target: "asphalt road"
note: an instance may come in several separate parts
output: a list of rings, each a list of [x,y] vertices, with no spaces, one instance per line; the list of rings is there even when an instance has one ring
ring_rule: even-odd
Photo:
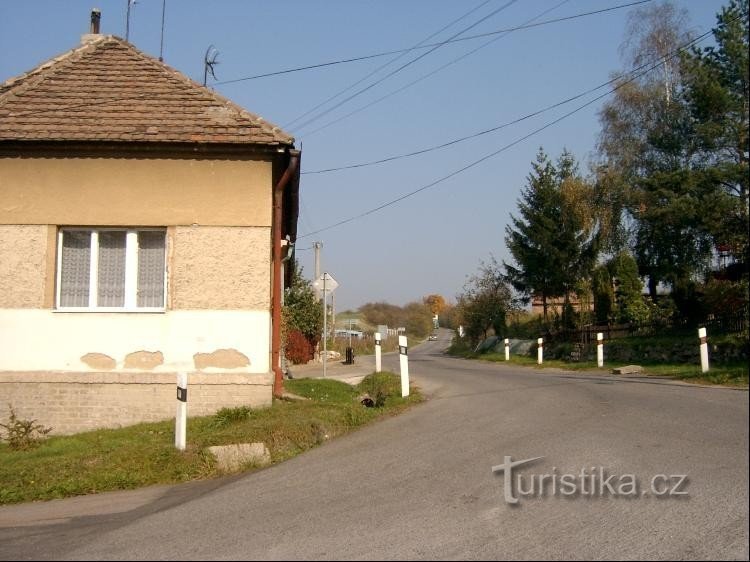
[[[607,559],[748,559],[748,392],[643,378],[520,369],[509,366],[446,358],[440,352],[450,336],[443,331],[439,340],[409,349],[411,378],[431,396],[425,404],[331,442],[284,463],[245,476],[0,509],[0,559]],[[493,472],[509,455],[515,461],[544,457],[513,469],[512,487],[506,492],[507,471]],[[385,366],[398,371],[395,355],[386,357]],[[545,476],[544,494],[530,490]]]

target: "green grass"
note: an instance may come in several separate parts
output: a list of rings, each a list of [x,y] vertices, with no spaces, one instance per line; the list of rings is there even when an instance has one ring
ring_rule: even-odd
[[[708,373],[702,373],[699,365],[673,364],[658,363],[645,361],[632,362],[641,366],[645,375],[666,377],[698,384],[708,384],[742,388],[748,388],[748,363],[739,363],[712,365]],[[542,365],[538,365],[535,357],[527,356],[511,355],[509,364],[540,369],[555,368],[571,371],[600,371],[605,370],[610,373],[613,368],[624,366],[623,362],[614,363],[605,361],[604,366],[599,368],[595,361],[585,361],[575,362],[551,359],[545,359]],[[504,363],[506,363],[504,353],[496,353],[476,354],[472,352],[464,351],[454,354],[465,358]]]
[[[382,408],[366,408],[355,400],[377,378],[399,381],[398,375],[390,374],[368,375],[358,388],[335,380],[303,379],[286,381],[285,386],[292,393],[308,397],[309,401],[274,400],[272,407],[260,409],[235,408],[222,410],[214,416],[188,418],[186,451],[180,452],[174,448],[174,420],[140,424],[120,429],[100,430],[68,436],[52,436],[27,451],[14,451],[6,443],[0,443],[0,504],[54,499],[115,490],[133,489],[154,484],[169,484],[221,476],[212,456],[205,451],[208,446],[261,441],[267,445],[274,463],[290,458],[335,437],[383,417],[394,415],[423,399],[416,388],[406,400],[396,395],[389,396]]]

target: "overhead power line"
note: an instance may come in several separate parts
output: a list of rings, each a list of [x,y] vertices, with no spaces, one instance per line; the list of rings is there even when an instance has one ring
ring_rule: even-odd
[[[345,104],[376,86],[391,77],[434,52],[444,45],[444,42],[431,48],[426,52],[407,62],[366,86],[356,91],[331,107],[315,115],[302,123],[298,128],[303,128]],[[502,6],[494,10],[450,37],[449,39],[456,38],[471,29],[514,4],[517,0],[510,0]]]
[[[425,49],[440,45],[470,41],[498,34],[527,29],[579,18],[651,2],[652,0],[640,0],[638,1],[602,9],[530,24],[526,24],[497,30],[480,34],[457,38],[437,43],[413,46],[409,48],[398,49],[366,55],[297,67],[228,80],[214,82],[214,85],[223,85],[305,71],[379,58],[396,54],[404,54],[417,49]]]
[[[312,232],[301,235],[298,239],[306,238],[360,219],[375,213],[440,184],[460,174],[505,151],[582,110],[661,66],[671,59],[677,56],[684,50],[701,41],[713,33],[713,29],[697,37],[671,53],[662,57],[648,68],[634,74],[629,78],[608,91],[586,102],[574,109],[523,136],[484,156],[436,180],[387,202],[361,213]]]
[[[337,123],[353,115],[371,107],[398,93],[399,93],[428,78],[448,67],[470,56],[478,51],[507,36],[511,32],[508,32],[493,38],[479,46],[442,65],[428,73],[410,82],[405,85],[378,98],[311,131],[303,136],[308,137]],[[535,21],[571,0],[562,0],[562,1],[524,22],[526,24]]]
[[[346,88],[329,97],[288,123],[284,128],[292,125],[301,119],[306,117],[323,106],[332,101],[392,64],[405,56],[410,52],[418,48],[422,48],[425,43],[470,15],[493,0],[485,0],[477,6],[453,20],[409,49],[401,50],[399,54],[353,83]]]
[[[647,67],[654,64],[653,60],[639,66],[632,70],[572,96],[507,122],[439,144],[413,151],[379,159],[353,164],[308,171],[302,171],[301,174],[321,174],[373,166],[420,155],[438,150],[495,132],[537,116],[586,96],[596,91],[626,78],[630,75],[637,73]],[[699,39],[694,39],[679,48],[684,50]],[[701,37],[705,39],[705,34]]]

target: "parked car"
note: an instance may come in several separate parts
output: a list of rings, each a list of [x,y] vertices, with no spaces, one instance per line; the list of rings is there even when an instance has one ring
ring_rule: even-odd
[[[436,341],[438,339],[437,334],[431,334],[428,338],[429,341]]]

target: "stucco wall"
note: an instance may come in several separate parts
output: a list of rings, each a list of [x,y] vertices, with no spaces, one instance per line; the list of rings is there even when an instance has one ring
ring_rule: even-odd
[[[107,226],[225,225],[271,227],[272,167],[270,162],[244,159],[201,160],[150,158],[7,158],[0,158],[0,224],[33,224]]]
[[[0,339],[4,353],[0,354],[0,372],[45,371],[91,372],[100,369],[164,372],[183,370],[265,373],[270,371],[271,207],[272,168],[270,161],[232,158],[210,160],[151,158],[0,158]],[[167,226],[167,307],[164,313],[79,311],[60,312],[54,311],[55,271],[58,226]]]
[[[21,419],[35,419],[44,426],[53,428],[51,435],[63,435],[101,428],[115,428],[147,421],[156,421],[174,418],[176,410],[176,377],[175,373],[153,374],[92,373],[83,374],[61,373],[0,373],[0,420],[6,421],[10,404]],[[271,405],[271,374],[255,375],[241,373],[221,375],[190,374],[188,378],[188,416],[210,415],[223,407],[248,406],[255,408]]]
[[[262,227],[177,227],[170,230],[171,248],[169,280],[168,284],[170,297],[168,305],[171,309],[233,309],[268,310],[270,305],[270,289],[271,229]]]
[[[0,225],[0,308],[42,308],[45,304],[45,287],[48,258],[48,229],[46,225],[34,225],[12,226]]]
[[[41,371],[95,372],[99,370],[169,372],[174,371],[241,372],[266,373],[270,371],[270,310],[201,310],[169,311],[161,313],[77,312],[60,312],[38,309],[0,309],[0,372]]]

